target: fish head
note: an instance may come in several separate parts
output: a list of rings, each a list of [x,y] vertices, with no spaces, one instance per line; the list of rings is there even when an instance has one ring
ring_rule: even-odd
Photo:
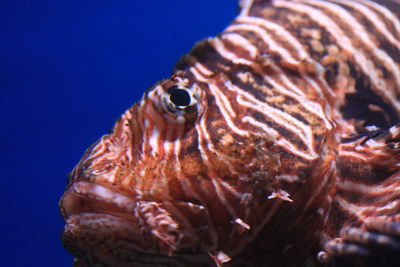
[[[245,230],[251,227],[241,219],[248,216],[258,198],[265,201],[267,195],[273,191],[273,183],[279,163],[279,157],[270,151],[273,143],[271,136],[264,134],[256,134],[248,128],[239,133],[233,132],[223,113],[218,106],[221,102],[206,83],[194,82],[192,77],[183,72],[178,72],[171,77],[158,83],[144,93],[142,99],[123,114],[109,134],[105,135],[89,148],[71,173],[69,183],[60,203],[61,212],[67,223],[62,236],[64,246],[86,265],[113,266],[137,266],[148,263],[167,265],[177,260],[189,264],[195,261],[208,264],[219,255],[218,250],[227,244],[227,240],[231,237],[233,247],[238,240],[231,236],[236,223]],[[241,231],[233,236],[239,236]]]

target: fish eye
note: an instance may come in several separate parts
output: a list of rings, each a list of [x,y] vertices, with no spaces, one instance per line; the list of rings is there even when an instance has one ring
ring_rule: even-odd
[[[168,112],[169,116],[175,117],[182,115],[187,118],[191,118],[196,116],[198,109],[198,101],[192,87],[189,88],[182,85],[176,85],[176,84],[166,88],[165,91],[163,91],[161,104],[163,108],[163,110]]]
[[[171,102],[172,103],[177,106],[181,108],[183,108],[189,106],[191,103],[191,97],[190,93],[186,90],[181,88],[175,87],[173,87],[169,89],[169,98]]]

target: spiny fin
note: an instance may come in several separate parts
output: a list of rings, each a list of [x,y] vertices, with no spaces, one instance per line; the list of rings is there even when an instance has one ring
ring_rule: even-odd
[[[396,124],[388,129],[375,131],[367,134],[356,139],[344,141],[339,147],[338,152],[338,159],[337,164],[339,171],[343,177],[352,177],[352,179],[365,181],[376,182],[389,177],[400,170],[400,124]]]
[[[400,147],[400,123],[399,123],[395,125],[386,130],[383,131],[378,135],[372,139],[370,139],[376,141],[375,145],[383,145],[389,148],[394,149],[399,149]],[[370,142],[371,144],[368,145],[373,145],[369,139],[366,143]]]
[[[184,70],[191,66],[195,65],[198,61],[199,62],[204,64],[210,58],[215,58],[214,55],[216,53],[214,48],[211,43],[212,38],[206,38],[196,43],[190,52],[182,56],[181,57],[176,64],[174,68],[174,71]]]
[[[354,151],[366,151],[370,154],[375,152],[384,153],[389,153],[393,154],[400,155],[400,123],[399,123],[387,129],[383,129],[371,132],[364,135],[360,137],[345,141],[342,145],[344,147],[353,147]]]
[[[251,14],[251,10],[252,10],[255,8],[259,8],[259,6],[264,5],[262,6],[270,5],[271,1],[272,0],[239,0],[239,6],[240,12],[239,16],[248,16]]]
[[[208,252],[210,256],[216,265],[217,267],[221,267],[225,264],[224,263],[228,262],[232,260],[228,255],[221,251],[214,253]]]

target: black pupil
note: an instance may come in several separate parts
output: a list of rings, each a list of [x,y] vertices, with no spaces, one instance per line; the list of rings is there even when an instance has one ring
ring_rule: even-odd
[[[190,103],[191,98],[189,93],[185,90],[176,88],[178,89],[173,89],[171,93],[170,94],[170,98],[171,102],[177,106],[188,106]]]

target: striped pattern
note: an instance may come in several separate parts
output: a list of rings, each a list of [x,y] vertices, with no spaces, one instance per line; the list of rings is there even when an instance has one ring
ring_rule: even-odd
[[[123,115],[110,134],[105,136],[89,149],[71,174],[70,184],[60,203],[62,212],[67,221],[63,238],[65,246],[79,258],[80,264],[90,266],[141,266],[146,263],[161,266],[221,266],[229,262],[230,266],[297,266],[308,259],[308,263],[327,262],[339,266],[352,262],[352,256],[362,256],[356,263],[374,266],[400,261],[389,254],[400,248],[400,159],[398,155],[400,131],[400,64],[400,5],[397,1],[339,0],[241,0],[241,14],[220,34],[199,43],[177,63],[175,74],[146,91],[142,99]],[[375,258],[380,247],[390,248],[388,253]]]

